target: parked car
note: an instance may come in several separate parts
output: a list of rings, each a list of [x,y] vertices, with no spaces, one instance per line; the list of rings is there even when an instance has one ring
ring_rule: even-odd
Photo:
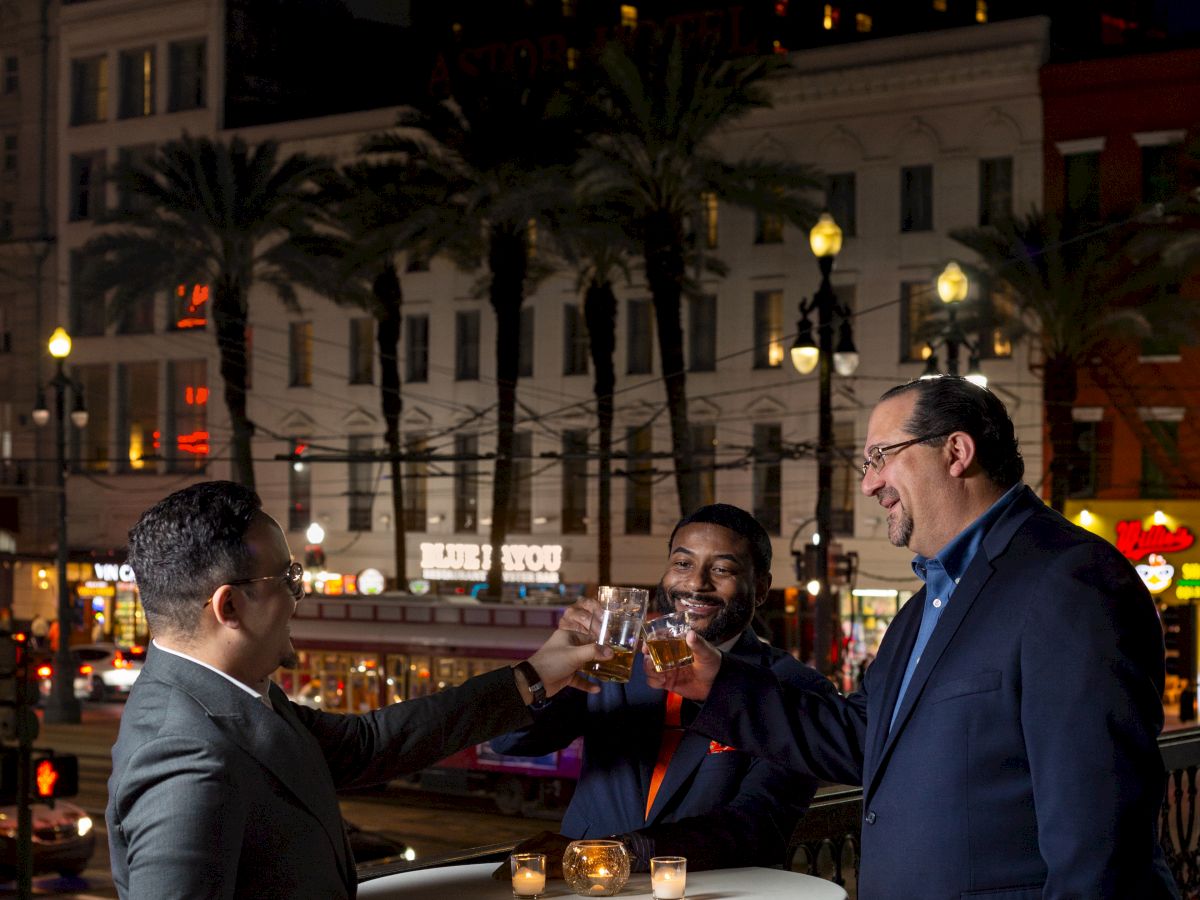
[[[127,695],[141,670],[146,654],[145,647],[122,647],[109,643],[96,643],[71,647],[71,654],[77,668],[74,680],[74,690],[76,697],[83,699],[104,700]],[[53,679],[53,657],[38,665],[37,672],[43,697],[49,695]]]
[[[85,810],[65,800],[56,800],[53,807],[39,803],[32,804],[32,854],[34,875],[55,872],[65,877],[77,876],[85,870],[95,849],[95,834],[92,820]],[[17,806],[0,806],[0,873],[0,877],[14,877],[17,869]]]

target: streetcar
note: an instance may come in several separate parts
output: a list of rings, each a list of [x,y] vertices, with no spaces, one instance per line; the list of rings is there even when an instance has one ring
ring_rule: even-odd
[[[425,696],[527,657],[537,650],[557,625],[565,607],[483,604],[468,596],[429,598],[395,592],[369,596],[309,596],[298,608],[290,630],[300,664],[294,669],[277,671],[275,680],[294,702],[333,712],[362,713],[385,705]],[[499,809],[506,814],[566,808],[580,774],[582,741],[577,741],[562,750],[537,758],[508,756],[494,752],[488,743],[471,746],[408,779],[425,790],[492,796]]]

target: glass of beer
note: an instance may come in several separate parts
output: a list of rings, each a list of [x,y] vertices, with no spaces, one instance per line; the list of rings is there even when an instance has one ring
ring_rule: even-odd
[[[592,618],[591,629],[595,643],[612,648],[613,656],[609,659],[593,661],[587,668],[587,673],[600,680],[620,682],[628,682],[647,605],[649,592],[645,589],[613,586],[601,586],[598,590],[597,599],[600,609]]]
[[[650,656],[657,672],[663,672],[692,664],[692,652],[686,641],[686,635],[689,628],[689,618],[685,613],[674,611],[645,622],[643,626],[643,634],[646,650]]]

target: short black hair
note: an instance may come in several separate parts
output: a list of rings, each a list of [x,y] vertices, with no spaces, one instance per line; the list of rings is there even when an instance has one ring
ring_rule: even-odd
[[[251,559],[243,538],[261,508],[261,500],[252,489],[230,481],[210,481],[195,484],[171,494],[144,512],[129,533],[128,562],[134,571],[143,608],[152,632],[165,631],[181,635],[191,635],[197,623],[205,600],[223,584],[246,575]]]
[[[679,520],[671,533],[668,543],[668,552],[673,547],[675,535],[681,527],[693,524],[715,524],[726,528],[736,533],[748,541],[756,577],[761,577],[770,573],[773,553],[770,537],[764,528],[753,515],[738,507],[729,504],[717,503],[701,507],[689,515]]]
[[[916,401],[904,429],[914,435],[946,435],[955,431],[966,432],[975,440],[978,463],[994,484],[1007,489],[1021,480],[1024,474],[1024,461],[1019,449],[1014,427],[1005,405],[994,393],[960,376],[941,375],[936,377],[915,380],[888,390],[879,398],[881,402],[910,393],[917,393]]]

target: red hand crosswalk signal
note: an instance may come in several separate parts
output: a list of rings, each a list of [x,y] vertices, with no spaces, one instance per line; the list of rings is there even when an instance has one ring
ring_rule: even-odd
[[[57,754],[50,756],[35,757],[32,761],[33,777],[33,794],[35,799],[44,799],[75,796],[78,792],[78,758],[73,754]]]

